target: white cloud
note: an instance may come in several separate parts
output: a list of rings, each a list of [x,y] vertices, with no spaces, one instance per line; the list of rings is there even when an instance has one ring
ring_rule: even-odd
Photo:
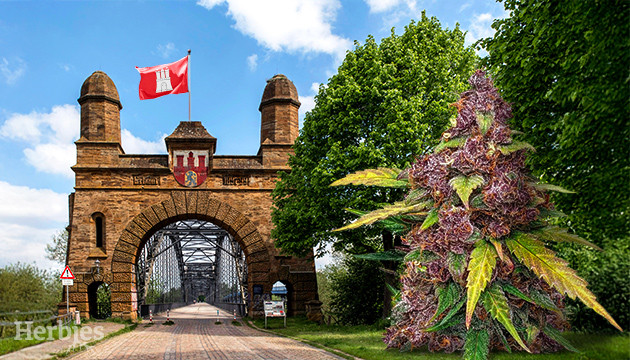
[[[310,91],[311,95],[299,96],[299,98],[301,105],[299,109],[300,121],[302,121],[306,113],[306,112],[310,111],[314,108],[315,104],[314,97],[318,93],[319,89],[319,83],[314,82],[311,85]]]
[[[62,270],[63,266],[45,258],[45,248],[46,244],[52,243],[52,236],[65,227],[64,223],[59,223],[59,228],[38,229],[33,227],[10,223],[0,222],[0,226],[4,229],[0,234],[0,266],[3,266],[19,262],[26,263],[34,263],[41,269]]]
[[[257,68],[258,55],[257,54],[253,54],[248,57],[247,58],[247,63],[249,68],[251,72],[254,72]]]
[[[3,230],[0,234],[0,266],[18,262],[35,263],[41,268],[59,266],[45,258],[45,244],[50,243],[53,235],[64,228],[68,222],[68,194],[60,194],[48,189],[36,189],[23,186],[17,186],[0,180],[0,226]]]
[[[459,12],[463,12],[466,9],[472,6],[472,3],[471,2],[467,2],[460,6],[459,11]]]
[[[80,126],[80,114],[78,106],[66,104],[54,106],[48,114],[35,111],[28,114],[12,113],[0,127],[0,137],[25,142],[27,145],[23,151],[27,162],[39,171],[50,174],[62,175],[67,178],[73,178],[74,174],[70,167],[76,163],[76,149],[74,142],[79,138]],[[163,140],[166,135],[155,141],[147,141],[137,137],[124,128],[121,133],[123,147],[127,153],[164,153],[165,149]]]
[[[281,0],[259,1],[237,0],[200,0],[196,3],[210,10],[219,5],[227,4],[227,14],[235,20],[235,28],[242,33],[257,40],[259,44],[270,50],[307,53],[324,53],[331,54],[337,57],[343,57],[352,44],[350,40],[332,33],[332,23],[335,19],[340,4],[338,0]]]
[[[0,217],[4,221],[9,220],[13,222],[31,226],[37,226],[51,221],[56,222],[67,222],[68,216],[68,200],[67,195],[57,193],[48,189],[35,189],[24,186],[20,186],[12,185],[4,181],[0,181]]]
[[[4,56],[0,62],[0,74],[4,77],[6,84],[11,85],[15,83],[21,76],[23,76],[26,70],[26,63],[22,59],[18,58],[13,62],[11,64]]]
[[[130,131],[126,129],[122,129],[121,134],[122,146],[126,153],[131,154],[152,154],[165,153],[166,149],[164,139],[168,135],[164,134],[157,140],[155,141],[147,141],[137,137],[133,135]]]
[[[158,44],[157,48],[159,55],[166,59],[167,58],[168,58],[177,50],[174,44],[170,42],[169,43],[162,45],[164,44]]]
[[[397,6],[403,1],[401,0],[365,0],[365,1],[369,7],[370,11],[370,12],[375,13],[385,12],[391,10]]]
[[[490,13],[484,13],[479,15],[475,15],[472,20],[465,38],[465,44],[470,45],[479,39],[482,38],[490,37],[494,35],[495,30],[491,28],[492,21],[494,20]]]
[[[24,141],[30,146],[23,150],[27,161],[38,170],[46,173],[62,175],[71,179],[74,175],[70,167],[76,163],[76,153],[73,141],[79,138],[79,127],[80,115],[78,107],[66,104],[53,107],[50,113],[42,113],[34,111],[28,114],[11,114],[0,128],[0,136],[11,139]]]
[[[56,143],[37,144],[32,148],[27,148],[23,151],[28,163],[35,167],[38,171],[50,174],[54,174],[61,175],[67,178],[74,178],[74,172],[69,168],[76,163],[76,149],[74,144]]]
[[[491,13],[475,14],[472,18],[465,37],[465,45],[467,46],[471,45],[481,38],[486,38],[494,36],[495,30],[491,26],[494,20],[510,17],[510,12],[504,10],[499,16],[492,16]],[[482,50],[477,53],[482,57],[488,54],[486,50]]]

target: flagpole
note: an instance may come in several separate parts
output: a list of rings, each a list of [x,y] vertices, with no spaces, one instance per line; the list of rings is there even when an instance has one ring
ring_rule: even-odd
[[[191,51],[192,50],[188,49],[188,69],[187,74],[188,72],[188,77],[187,82],[188,80],[189,106],[189,123],[191,120],[191,100],[190,81],[190,57]]]

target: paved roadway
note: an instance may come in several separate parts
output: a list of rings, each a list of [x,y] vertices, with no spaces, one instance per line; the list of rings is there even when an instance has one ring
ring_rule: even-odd
[[[207,304],[196,304],[173,310],[170,317],[176,324],[171,326],[161,324],[166,320],[163,316],[154,318],[155,325],[146,328],[142,323],[133,331],[102,342],[87,350],[72,357],[73,360],[122,359],[154,360],[152,359],[175,360],[221,359],[226,360],[316,360],[343,359],[330,353],[294,340],[254,330],[246,325],[238,326],[231,325],[232,316],[220,309],[221,325],[215,325],[217,308]]]

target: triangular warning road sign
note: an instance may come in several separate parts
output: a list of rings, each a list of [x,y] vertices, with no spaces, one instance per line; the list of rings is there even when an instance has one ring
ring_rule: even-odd
[[[66,265],[66,266],[62,273],[60,277],[60,279],[75,279],[75,277],[71,271],[68,265]]]

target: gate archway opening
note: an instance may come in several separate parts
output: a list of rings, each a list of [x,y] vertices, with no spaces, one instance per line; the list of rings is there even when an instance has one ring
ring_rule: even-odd
[[[109,285],[102,281],[96,281],[88,285],[88,297],[90,313],[90,318],[101,319],[105,319],[111,317],[111,293]]]
[[[240,245],[228,231],[208,221],[196,219],[188,219],[175,221],[159,229],[149,238],[141,249],[135,265],[138,304],[141,316],[146,316],[149,308],[160,311],[182,304],[188,304],[198,301],[204,301],[230,311],[236,310],[242,315],[246,315],[247,305],[247,268],[245,255]]]

